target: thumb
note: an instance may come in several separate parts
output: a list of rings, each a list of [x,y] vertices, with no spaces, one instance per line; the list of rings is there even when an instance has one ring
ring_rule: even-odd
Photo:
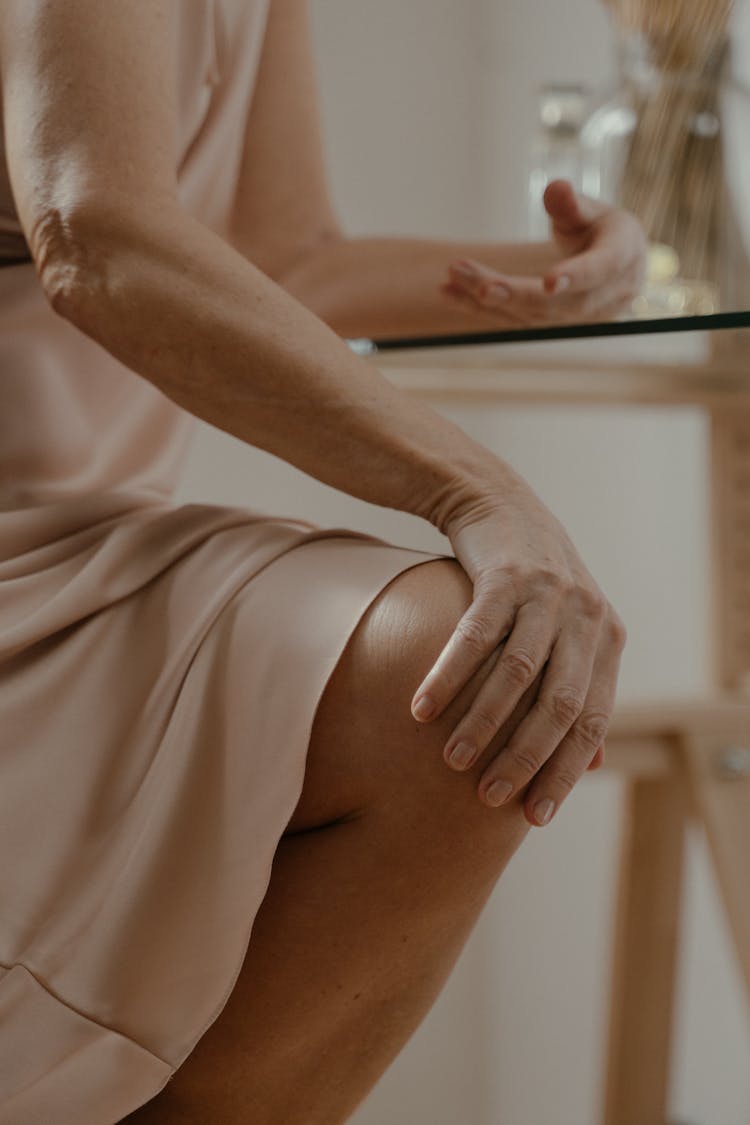
[[[605,212],[606,207],[599,202],[575,191],[571,183],[566,180],[558,179],[550,182],[546,187],[543,198],[545,208],[557,232],[562,235],[573,235],[581,233]]]

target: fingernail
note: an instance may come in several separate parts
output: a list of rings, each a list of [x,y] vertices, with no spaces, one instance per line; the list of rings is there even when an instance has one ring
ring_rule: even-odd
[[[488,287],[487,294],[496,300],[507,300],[511,295],[510,289],[502,283],[493,283]]]
[[[555,808],[555,802],[548,798],[540,801],[534,806],[534,816],[540,825],[547,824],[551,818]]]
[[[459,742],[449,754],[449,762],[454,768],[462,769],[468,766],[474,758],[475,752],[472,746],[464,742]]]
[[[418,720],[423,721],[429,720],[436,710],[436,703],[429,695],[425,694],[420,697],[413,706],[412,711],[413,716]]]
[[[495,806],[501,805],[510,795],[513,789],[512,784],[506,781],[501,780],[497,780],[490,785],[486,792],[486,799],[489,804]]]
[[[571,283],[570,279],[567,275],[558,276],[553,289],[553,293],[558,293],[563,292],[569,288]]]

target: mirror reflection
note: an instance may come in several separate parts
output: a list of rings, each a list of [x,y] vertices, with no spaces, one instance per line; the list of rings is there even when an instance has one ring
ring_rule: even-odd
[[[425,11],[387,3],[376,8],[318,0],[313,6],[332,185],[351,228],[371,237],[398,232],[428,238],[454,236],[456,253],[446,263],[442,292],[454,303],[446,310],[444,334],[592,324],[671,320],[675,328],[688,326],[685,318],[712,317],[705,326],[722,325],[722,315],[750,310],[750,205],[746,138],[750,135],[750,16],[746,5],[728,0],[579,0],[559,11],[541,3],[501,5],[475,0],[455,11],[441,1]],[[419,337],[418,325],[390,333],[375,326],[365,336]],[[367,187],[368,212],[361,211],[355,197]]]

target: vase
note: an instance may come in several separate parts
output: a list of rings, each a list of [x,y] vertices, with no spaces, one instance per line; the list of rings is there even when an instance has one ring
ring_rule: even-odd
[[[636,213],[646,232],[650,247],[646,280],[631,312],[637,316],[703,315],[736,306],[742,270],[746,271],[747,253],[743,246],[741,271],[737,259],[737,199],[733,200],[728,177],[725,118],[732,109],[732,146],[739,146],[743,125],[748,138],[748,93],[728,72],[728,39],[722,36],[704,53],[668,66],[656,45],[640,33],[616,30],[617,79],[613,86],[597,98],[580,132],[583,192]]]

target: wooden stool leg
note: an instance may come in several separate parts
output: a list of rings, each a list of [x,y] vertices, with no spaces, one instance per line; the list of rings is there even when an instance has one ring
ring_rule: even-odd
[[[718,742],[716,738],[685,738],[685,746],[694,806],[704,826],[717,880],[725,906],[749,1002],[750,993],[750,730],[746,739],[733,745],[729,740]]]
[[[679,769],[665,776],[632,780],[626,800],[619,878],[619,891],[612,973],[608,1062],[604,1125],[665,1125],[670,1071],[672,1021],[686,823],[690,815],[689,792],[686,779]]]

